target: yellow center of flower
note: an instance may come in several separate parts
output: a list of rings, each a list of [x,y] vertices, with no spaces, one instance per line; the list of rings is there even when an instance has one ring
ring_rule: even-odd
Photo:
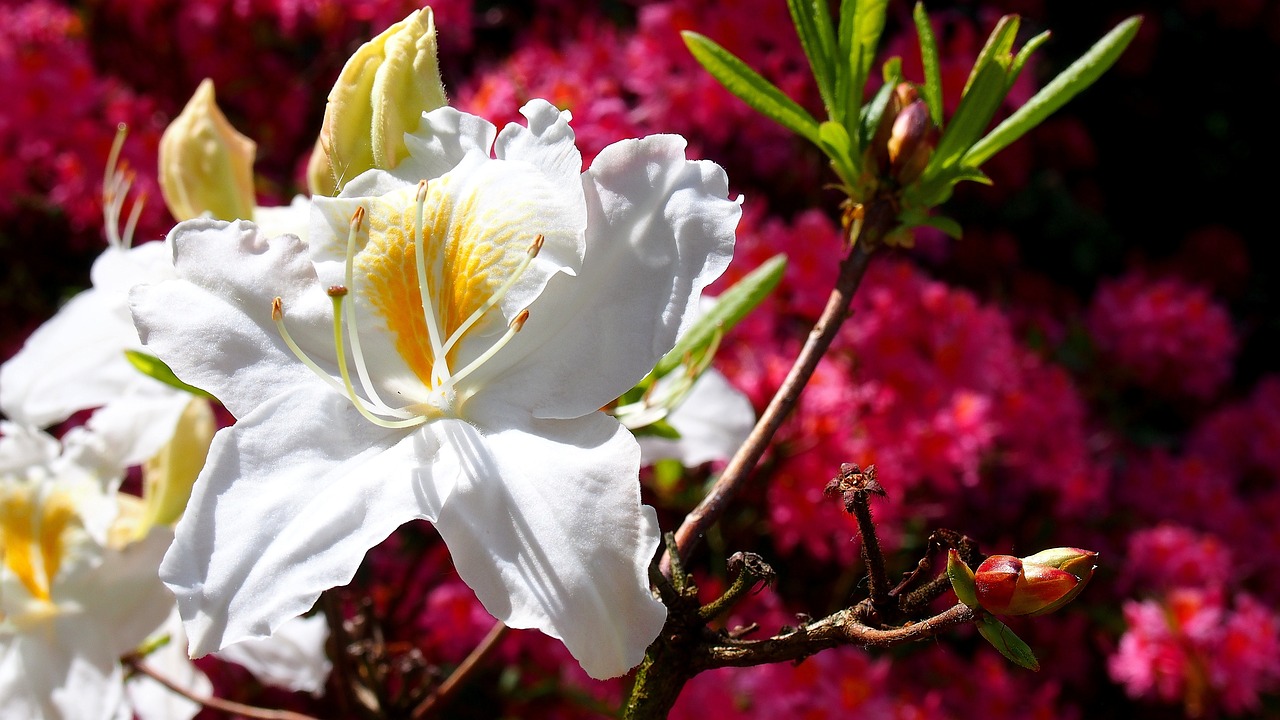
[[[78,516],[71,498],[64,492],[44,488],[38,484],[8,484],[0,487],[0,552],[3,556],[4,567],[15,575],[32,597],[50,603],[53,579],[57,576],[66,548],[68,531],[78,525]]]
[[[273,302],[273,317],[282,336],[295,355],[322,378],[348,396],[359,411],[373,423],[386,427],[412,427],[434,418],[455,415],[460,401],[457,395],[458,384],[489,360],[517,334],[528,318],[528,310],[521,311],[483,352],[462,367],[458,355],[462,338],[490,336],[490,313],[523,275],[544,244],[542,234],[523,245],[513,228],[497,218],[499,208],[483,209],[474,194],[449,198],[448,175],[429,184],[421,181],[412,195],[398,194],[372,200],[373,212],[361,205],[353,215],[349,227],[344,284],[327,289],[333,303],[333,336],[341,383],[319,368],[293,341],[283,323],[283,306],[280,297]],[[399,408],[381,399],[370,377],[361,342],[356,310],[344,301],[352,293],[359,293],[383,322],[396,350],[427,391],[426,396]],[[354,380],[346,362],[348,341],[356,372]]]

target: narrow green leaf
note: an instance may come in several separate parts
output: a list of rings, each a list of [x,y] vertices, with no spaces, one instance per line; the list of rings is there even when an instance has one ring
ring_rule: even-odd
[[[931,208],[942,204],[949,198],[955,185],[963,181],[972,181],[987,185],[993,184],[990,178],[976,168],[957,163],[907,189],[905,198],[908,204],[920,207]]]
[[[874,137],[895,89],[893,85],[885,83],[869,103],[862,108],[861,130],[862,140],[860,144],[864,149]]]
[[[862,99],[885,23],[885,17],[888,0],[859,0],[855,9],[851,27],[851,43],[849,59],[851,73],[850,86],[850,95],[855,107],[861,108]],[[859,142],[859,152],[865,147],[865,142]]]
[[[126,359],[137,369],[143,373],[170,386],[204,398],[214,399],[212,395],[201,389],[186,383],[179,379],[167,365],[157,357],[143,352],[131,350],[125,350]]]
[[[1036,126],[1077,94],[1091,85],[1114,64],[1136,35],[1142,20],[1140,16],[1133,16],[1124,21],[1101,39],[1080,58],[1039,91],[1025,104],[969,149],[962,160],[964,164],[976,167],[1015,141],[1032,128]]]
[[[818,145],[818,123],[806,110],[732,54],[710,39],[691,31],[683,31],[682,35],[688,48],[701,65],[732,93],[762,114],[813,143]]]
[[[836,87],[837,73],[834,60],[835,42],[830,17],[821,11],[827,9],[826,0],[788,0],[788,7],[803,49],[808,60],[820,94],[829,114],[835,115],[843,111],[843,106],[837,107]]]
[[[1005,657],[1016,664],[1027,669],[1038,672],[1041,668],[1038,662],[1029,646],[1023,641],[1008,627],[991,615],[983,614],[978,622],[978,629],[981,635]]]
[[[851,139],[843,125],[834,121],[827,121],[820,124],[819,129],[819,145],[832,161],[833,167],[844,183],[851,184],[856,176],[855,165],[856,160],[851,149]]]
[[[929,175],[932,171],[954,165],[987,128],[1005,96],[1004,87],[1005,71],[998,63],[987,63],[970,88],[962,98],[955,114],[943,132],[925,175]]]
[[[927,215],[919,218],[913,222],[913,226],[919,226],[930,227],[940,231],[952,238],[958,240],[962,238],[963,234],[963,229],[959,222],[949,217],[938,215]]]
[[[943,97],[939,53],[929,17],[922,2],[918,2],[915,6],[913,16],[918,33],[924,78],[923,94],[935,127],[943,127]]]
[[[994,63],[1003,69],[1008,66],[1008,56],[1011,50],[1020,22],[1019,18],[1015,15],[1007,15],[1001,17],[978,56],[962,93],[967,95],[979,76],[989,66]]]
[[[778,253],[743,278],[719,296],[715,305],[681,336],[674,347],[657,364],[652,374],[658,376],[668,373],[680,364],[686,355],[695,354],[722,334],[727,332],[739,322],[775,288],[783,276],[787,262],[785,255]]]
[[[1050,31],[1044,31],[1029,40],[1014,58],[1008,72],[1006,82],[1006,96],[1017,80],[1025,64],[1032,54],[1042,46],[1051,36]]]
[[[855,43],[854,34],[856,23],[858,0],[840,0],[839,17],[837,29],[837,50],[835,61],[840,66],[837,75],[837,99],[844,102],[843,123],[854,144],[852,154],[860,156],[863,148],[858,144],[860,140],[859,125],[863,88],[855,86],[855,78],[860,59],[855,53]]]
[[[682,437],[678,430],[672,426],[668,420],[664,418],[638,428],[631,428],[632,434],[638,437],[643,436],[649,436],[677,440]]]

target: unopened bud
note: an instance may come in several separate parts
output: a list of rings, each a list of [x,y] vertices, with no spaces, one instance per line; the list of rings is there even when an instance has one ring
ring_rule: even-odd
[[[404,134],[416,130],[423,113],[445,106],[446,99],[438,68],[435,25],[430,7],[415,12],[360,47],[345,64],[328,98],[322,128],[308,166],[308,182],[313,195],[337,195],[348,180],[371,168],[392,169],[408,155]]]
[[[898,180],[900,184],[905,185],[917,178],[927,165],[935,145],[937,132],[932,123],[927,105],[923,100],[916,100],[903,108],[894,121],[889,138],[886,143],[891,172]]]
[[[173,525],[182,515],[188,502],[194,482],[204,465],[217,425],[210,403],[202,398],[194,398],[179,417],[172,439],[158,454],[143,465],[144,509],[143,521],[137,530],[142,537],[153,525]]]
[[[216,104],[213,82],[205,78],[179,116],[173,120],[162,135],[159,148],[159,181],[164,199],[173,217],[179,221],[195,218],[207,213],[218,219],[252,218],[255,201],[252,168],[256,147],[254,142],[234,129]]]
[[[987,558],[979,567],[974,576],[977,601],[988,611],[998,615],[1031,615],[1047,613],[1060,607],[1074,597],[1084,585],[1085,580],[1067,570],[1006,555],[997,555]]]

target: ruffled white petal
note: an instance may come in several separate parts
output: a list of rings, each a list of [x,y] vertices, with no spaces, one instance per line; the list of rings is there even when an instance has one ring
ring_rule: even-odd
[[[395,168],[395,175],[414,185],[421,179],[431,180],[442,175],[455,167],[470,152],[479,151],[488,157],[496,135],[496,129],[492,124],[480,117],[461,112],[451,107],[446,106],[423,114],[422,119],[415,132],[405,134],[405,143],[410,155]],[[368,189],[358,186],[346,194],[369,195]]]
[[[295,235],[303,240],[307,240],[310,212],[310,199],[303,195],[296,195],[287,206],[255,206],[252,219],[262,234],[269,238],[287,234]]]
[[[649,465],[661,459],[674,458],[689,468],[716,460],[725,460],[732,456],[745,441],[755,423],[755,413],[748,398],[728,382],[724,375],[713,369],[707,369],[696,381],[683,401],[668,417],[668,421],[680,434],[680,439],[670,439],[653,436],[638,437],[642,454],[642,464]]]
[[[269,636],[287,620],[308,611],[323,590],[350,582],[366,551],[403,523],[416,518],[433,519],[453,486],[458,465],[445,434],[475,435],[473,428],[458,421],[438,421],[412,431],[385,430],[364,420],[345,398],[321,386],[317,392],[300,391],[272,398],[215,437],[206,466],[196,483],[187,512],[177,526],[177,538],[161,565],[160,575],[176,596],[195,658],[245,639]]]
[[[494,154],[497,159],[526,161],[540,168],[542,172],[568,185],[578,187],[577,200],[582,201],[579,180],[582,170],[581,152],[576,147],[576,137],[569,123],[572,116],[569,111],[561,111],[545,100],[535,98],[519,110],[527,119],[527,127],[514,123],[506,125],[499,134],[494,145]]]
[[[245,667],[259,680],[267,684],[291,690],[320,694],[333,666],[325,654],[325,644],[329,634],[327,622],[322,614],[308,617],[300,617],[287,621],[269,638],[246,640],[228,646],[216,654],[222,659]]]
[[[507,353],[484,367],[484,393],[504,397],[542,417],[577,418],[613,400],[640,380],[692,322],[702,289],[722,273],[731,257],[736,224],[741,213],[739,203],[727,199],[727,178],[715,163],[685,160],[683,138],[666,135],[615,143],[601,152],[583,178],[588,212],[587,251],[578,278],[556,277],[530,309],[530,319]]]
[[[536,628],[561,640],[590,676],[598,678],[618,677],[637,664],[665,621],[665,608],[650,594],[647,571],[660,538],[653,508],[641,506],[638,479],[639,451],[632,436],[610,417],[595,413],[572,421],[542,420],[487,433],[484,438],[456,445],[463,465],[459,482],[436,523],[458,571],[490,613],[514,628]],[[492,408],[488,425],[502,427],[501,408]]]
[[[138,331],[148,350],[162,358],[180,378],[215,395],[237,417],[243,417],[264,401],[297,386],[314,383],[318,379],[289,352],[270,317],[273,297],[282,296],[286,323],[297,342],[316,357],[317,362],[333,364],[332,336],[327,332],[331,311],[329,299],[319,285],[304,242],[288,234],[270,240],[251,223],[199,219],[180,223],[170,234],[179,280],[134,288],[129,299]]]

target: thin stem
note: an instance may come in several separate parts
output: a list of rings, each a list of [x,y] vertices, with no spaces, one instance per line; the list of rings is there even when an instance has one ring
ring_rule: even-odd
[[[882,614],[889,609],[890,599],[885,559],[879,544],[870,508],[869,492],[853,492],[846,507],[855,516],[861,543],[862,556],[867,569],[869,597],[874,608]]]
[[[129,657],[124,659],[124,664],[130,669],[155,681],[171,691],[193,702],[228,714],[263,720],[318,720],[313,716],[285,710],[268,709],[213,697],[198,695],[178,685],[146,665],[139,658]]]
[[[503,622],[497,621],[482,641],[440,685],[423,699],[410,715],[413,720],[419,720],[428,716],[434,711],[444,707],[458,691],[465,682],[496,647],[509,629]]]
[[[848,315],[850,302],[859,285],[868,265],[872,247],[879,238],[870,238],[865,235],[854,241],[852,249],[841,264],[837,282],[819,319],[781,386],[772,399],[749,436],[731,460],[708,494],[686,518],[676,532],[676,541],[681,557],[686,559],[707,531],[722,515],[762,456],[785,419],[795,407],[802,391]],[[669,557],[664,556],[661,566],[665,574],[669,568]]]
[[[757,641],[737,640],[722,638],[710,647],[700,648],[700,656],[695,662],[702,669],[730,666],[752,666],[769,663],[799,660],[826,649],[844,645],[865,647],[888,648],[933,637],[950,628],[975,621],[977,612],[961,603],[943,612],[915,623],[889,629],[877,629],[864,624],[857,619],[857,608],[850,608],[804,626],[786,635]]]

